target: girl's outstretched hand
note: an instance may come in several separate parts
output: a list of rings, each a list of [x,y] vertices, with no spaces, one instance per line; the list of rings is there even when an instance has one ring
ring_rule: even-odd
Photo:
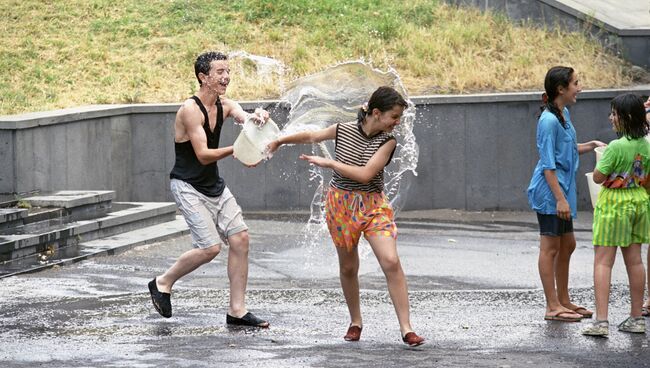
[[[278,140],[274,140],[267,145],[265,152],[268,155],[272,155],[281,145]]]
[[[325,168],[329,167],[328,165],[331,160],[323,157],[318,156],[314,156],[302,154],[299,158],[307,161],[311,164],[321,167],[325,167]]]
[[[578,150],[579,154],[582,154],[593,151],[595,148],[600,147],[605,147],[608,145],[607,144],[601,141],[597,140],[594,140],[583,143],[579,143],[578,146]]]

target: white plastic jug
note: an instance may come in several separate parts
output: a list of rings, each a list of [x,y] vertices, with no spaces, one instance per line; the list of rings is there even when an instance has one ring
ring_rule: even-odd
[[[598,162],[601,158],[606,148],[607,147],[596,147],[594,150],[596,154],[596,162]]]
[[[260,126],[255,122],[253,117],[249,116],[243,124],[243,128],[233,145],[234,155],[239,161],[246,165],[255,165],[267,158],[266,152],[266,147],[279,136],[280,131],[276,124],[269,118],[265,124]]]
[[[593,181],[593,173],[590,172],[585,174],[587,178],[588,185],[592,206],[594,209],[597,202],[598,196],[598,195],[602,186],[601,184],[598,184]]]

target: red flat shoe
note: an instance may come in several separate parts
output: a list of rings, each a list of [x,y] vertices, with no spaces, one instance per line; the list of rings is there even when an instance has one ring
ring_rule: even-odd
[[[403,342],[407,344],[412,347],[417,346],[418,346],[424,343],[425,339],[424,338],[419,336],[414,332],[409,332],[404,336],[402,338]]]
[[[362,327],[353,325],[350,325],[344,338],[347,341],[359,341],[362,329]]]

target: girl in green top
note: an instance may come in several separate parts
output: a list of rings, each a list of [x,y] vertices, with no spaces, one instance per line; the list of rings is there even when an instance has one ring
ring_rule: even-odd
[[[631,300],[631,316],[618,326],[619,331],[638,333],[645,333],[645,321],[641,314],[643,300],[645,273],[641,255],[641,244],[650,242],[650,213],[648,209],[648,195],[645,188],[650,186],[648,175],[650,168],[650,143],[644,138],[648,133],[649,128],[645,116],[643,102],[637,95],[625,94],[612,99],[610,118],[614,129],[620,138],[611,142],[608,146],[593,172],[594,183],[603,184],[594,210],[593,231],[593,242],[595,250],[594,267],[594,283],[596,302],[596,321],[582,331],[584,335],[603,336],[608,335],[608,307],[612,268],[616,256],[617,248],[621,248],[628,275]]]
[[[642,315],[645,317],[650,317],[650,294],[648,298],[644,304],[642,310]],[[646,114],[646,120],[650,125],[650,98],[649,96],[645,102],[644,101],[644,106]],[[648,289],[650,292],[650,271],[647,274],[647,281]],[[647,263],[650,267],[650,252],[648,252],[647,259]],[[646,136],[646,139],[650,140],[650,136]]]

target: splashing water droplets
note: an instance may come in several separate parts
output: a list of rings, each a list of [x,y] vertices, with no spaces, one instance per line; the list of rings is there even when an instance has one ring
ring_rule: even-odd
[[[251,83],[259,84],[261,88],[278,84],[282,95],[280,104],[287,104],[290,108],[287,123],[282,127],[281,135],[325,128],[333,124],[354,121],[360,106],[367,101],[371,94],[380,86],[390,86],[396,89],[409,103],[393,133],[398,141],[391,165],[385,168],[385,192],[395,212],[399,211],[404,204],[409,186],[413,176],[417,175],[416,170],[419,151],[413,132],[413,125],[416,118],[415,105],[408,99],[408,95],[396,71],[392,67],[385,72],[374,68],[367,62],[362,59],[338,64],[320,72],[309,75],[291,82],[285,87],[284,77],[287,69],[283,63],[272,58],[250,54],[243,51],[229,53],[229,59],[235,61],[234,68]],[[304,263],[305,270],[322,263],[324,258],[334,256],[335,252],[326,224],[325,213],[325,198],[332,171],[315,166],[309,166],[309,180],[318,183],[310,208],[310,218],[303,230],[303,245],[306,256]],[[334,157],[334,141],[326,141],[312,146],[312,154],[331,158]],[[366,241],[362,237],[359,248],[359,257],[366,258],[371,250]],[[282,172],[279,176],[289,178],[294,174]],[[414,175],[404,175],[410,171]]]
[[[400,123],[393,132],[398,142],[392,164],[385,168],[385,192],[396,212],[403,206],[411,177],[403,175],[410,170],[415,176],[419,150],[412,131],[415,118],[415,106],[410,100],[397,73],[391,67],[386,73],[373,68],[367,63],[361,60],[338,64],[321,72],[304,77],[290,83],[282,97],[282,103],[286,103],[291,107],[287,122],[280,133],[284,135],[305,131],[325,128],[333,124],[354,121],[359,108],[377,88],[384,85],[393,87],[407,99],[408,107],[404,112]],[[312,201],[310,218],[304,230],[304,245],[307,256],[304,267],[309,268],[317,262],[322,262],[322,257],[333,253],[331,242],[325,219],[325,195],[331,175],[331,171],[312,166],[309,171],[310,179],[319,183]],[[328,157],[334,157],[334,142],[328,141],[312,146],[313,154]],[[365,258],[371,251],[370,247],[359,246],[360,256]],[[362,237],[361,244],[365,243]]]
[[[249,77],[254,73],[254,80],[261,85],[273,85],[277,82],[279,85],[280,94],[284,89],[285,85],[284,78],[287,68],[282,62],[269,57],[250,54],[244,51],[236,51],[228,54],[229,59],[236,62],[234,66],[240,75]]]

